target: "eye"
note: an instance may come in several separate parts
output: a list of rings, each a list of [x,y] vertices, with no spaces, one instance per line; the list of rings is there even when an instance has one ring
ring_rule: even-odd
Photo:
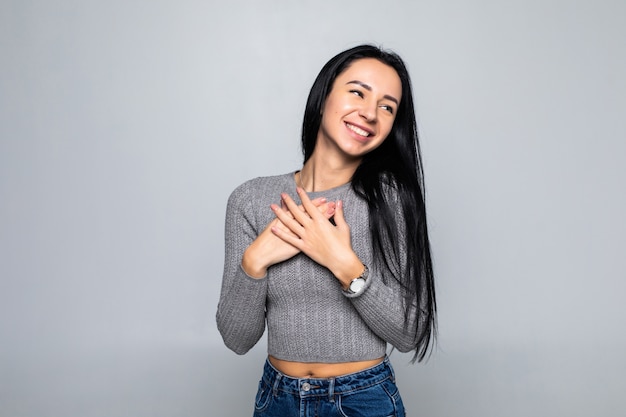
[[[359,90],[354,89],[349,91],[350,93],[359,97],[363,98],[364,94],[363,96],[363,93]]]
[[[392,106],[388,105],[382,105],[381,108],[387,111],[391,114],[394,114],[394,108]]]

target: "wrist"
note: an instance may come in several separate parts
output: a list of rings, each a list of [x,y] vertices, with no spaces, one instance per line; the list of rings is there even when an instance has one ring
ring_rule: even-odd
[[[359,276],[352,280],[347,290],[343,290],[348,294],[355,296],[360,294],[366,288],[369,275],[369,271],[367,267],[368,266],[364,266],[364,270]]]
[[[350,285],[354,279],[360,277],[366,268],[366,267],[356,255],[354,255],[354,258],[346,262],[342,263],[336,268],[332,270],[333,274],[336,278],[341,284],[344,290],[348,290]]]

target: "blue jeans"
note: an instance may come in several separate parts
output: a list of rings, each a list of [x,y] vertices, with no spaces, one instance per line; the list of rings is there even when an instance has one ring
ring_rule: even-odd
[[[275,369],[268,360],[265,364],[264,371],[255,400],[255,408],[254,417],[405,417],[404,407],[395,382],[395,374],[387,357],[381,363],[371,368],[356,373],[330,378],[295,378],[287,376]]]

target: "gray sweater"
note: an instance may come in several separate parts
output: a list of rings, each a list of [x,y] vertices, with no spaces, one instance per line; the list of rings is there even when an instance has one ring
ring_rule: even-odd
[[[267,322],[268,334],[268,353],[277,358],[290,361],[335,363],[375,359],[385,355],[388,342],[404,353],[414,348],[416,338],[414,322],[407,325],[399,285],[393,277],[383,275],[373,267],[367,203],[355,194],[349,184],[321,192],[309,193],[310,198],[325,197],[330,201],[343,200],[345,217],[351,231],[351,239],[354,251],[370,270],[365,289],[356,295],[346,293],[331,272],[302,253],[269,268],[266,277],[259,279],[250,278],[241,267],[242,253],[275,217],[269,206],[273,203],[280,204],[280,192],[288,192],[298,203],[294,173],[253,179],[236,188],[228,200],[225,228],[225,261],[223,279],[217,314],[217,324],[226,346],[238,354],[244,354],[256,344],[263,334]]]

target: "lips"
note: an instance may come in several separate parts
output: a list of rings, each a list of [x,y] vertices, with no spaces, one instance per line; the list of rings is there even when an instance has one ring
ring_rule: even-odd
[[[346,127],[358,135],[363,137],[366,138],[373,135],[374,134],[372,131],[364,129],[364,128],[345,122]]]

